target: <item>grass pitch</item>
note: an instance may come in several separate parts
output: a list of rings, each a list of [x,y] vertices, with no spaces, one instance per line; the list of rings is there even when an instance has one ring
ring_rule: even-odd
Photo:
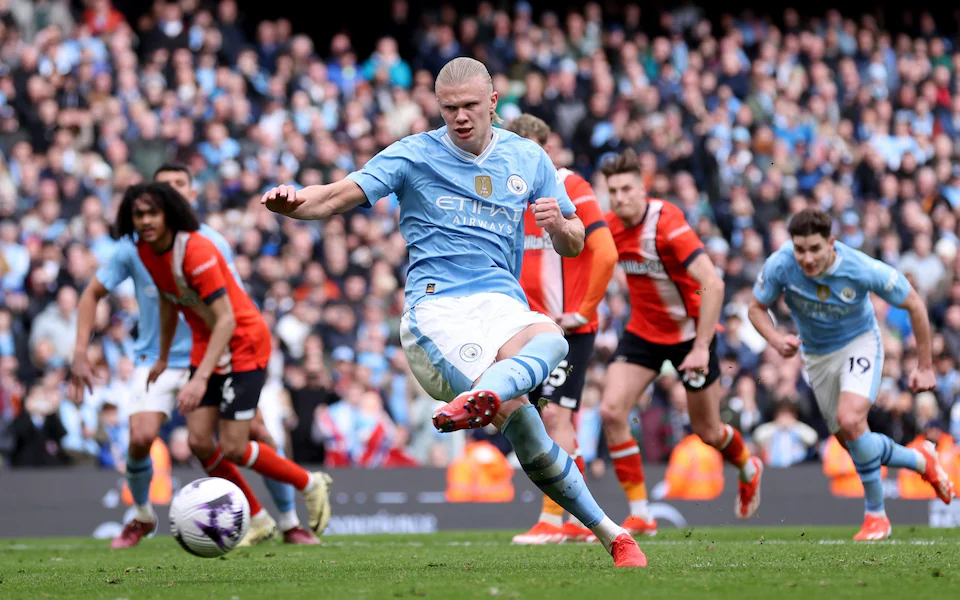
[[[243,600],[257,598],[342,598],[346,599],[413,598],[611,599],[662,598],[730,599],[763,598],[894,598],[911,600],[960,598],[960,530],[902,526],[894,529],[894,540],[856,545],[850,538],[857,528],[744,528],[664,530],[656,538],[639,540],[651,564],[645,569],[614,569],[610,558],[599,545],[564,544],[557,546],[523,547],[509,545],[513,532],[446,532],[434,535],[326,536],[321,547],[293,547],[275,543],[236,550],[221,559],[201,559],[188,555],[168,536],[154,537],[132,550],[113,551],[106,541],[78,538],[0,539],[0,599],[64,598],[145,599],[154,598]]]

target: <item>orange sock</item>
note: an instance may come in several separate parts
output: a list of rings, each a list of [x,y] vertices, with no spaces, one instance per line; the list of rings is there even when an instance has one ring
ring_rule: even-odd
[[[718,449],[721,453],[725,461],[741,469],[745,466],[750,457],[750,453],[745,444],[739,431],[728,425],[724,425],[725,433],[724,439]]]
[[[544,494],[543,501],[543,505],[539,521],[557,526],[562,526],[564,509],[548,496]]]
[[[304,490],[310,483],[310,474],[301,467],[289,459],[279,456],[273,448],[265,444],[262,445],[254,441],[249,441],[241,464],[270,479],[293,485],[298,490]]]
[[[250,507],[250,516],[253,517],[263,510],[262,506],[235,464],[229,461],[225,460],[221,449],[217,447],[215,453],[202,462],[203,467],[206,473],[212,476],[225,479],[237,485],[247,499]]]
[[[617,477],[630,502],[647,500],[647,491],[645,485],[645,479],[639,447],[634,439],[621,444],[609,446],[609,449]]]

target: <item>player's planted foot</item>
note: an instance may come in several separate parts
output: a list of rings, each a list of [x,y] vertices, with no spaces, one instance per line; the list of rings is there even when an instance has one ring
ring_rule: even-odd
[[[277,534],[277,523],[266,510],[262,510],[260,514],[250,519],[250,526],[246,536],[237,544],[237,547],[250,547],[270,540]]]
[[[470,390],[459,395],[453,400],[434,413],[433,420],[436,429],[445,433],[465,429],[481,428],[489,425],[500,410],[501,400],[496,393],[484,390]]]
[[[119,535],[112,540],[111,544],[111,548],[118,549],[136,546],[141,540],[149,535],[157,529],[158,521],[144,522],[134,519],[125,526]]]
[[[314,534],[303,527],[298,526],[283,532],[283,539],[285,544],[300,545],[317,545],[321,543],[319,539]]]
[[[610,552],[615,562],[615,567],[626,567],[630,568],[643,567],[647,567],[647,559],[632,536],[628,533],[622,533],[611,543]]]
[[[565,541],[579,542],[584,543],[596,543],[598,540],[591,530],[587,528],[569,521],[564,523],[560,530],[565,537]]]
[[[653,519],[647,520],[635,515],[629,515],[621,526],[632,535],[654,536],[658,533],[657,522]]]
[[[331,509],[329,495],[329,490],[333,480],[327,473],[319,471],[311,474],[313,484],[303,491],[303,496],[307,508],[310,528],[315,533],[322,533],[328,524],[331,514]]]
[[[861,530],[852,538],[856,541],[877,541],[887,539],[892,534],[892,527],[889,518],[885,515],[866,514]]]
[[[926,462],[926,468],[921,477],[931,485],[939,498],[946,504],[950,504],[954,493],[952,482],[949,477],[943,469],[936,451],[935,445],[928,441],[918,450],[924,455]]]
[[[763,469],[763,463],[757,456],[751,456],[749,460],[754,464],[756,471],[754,476],[749,483],[739,481],[739,486],[738,495],[735,502],[735,514],[740,519],[748,519],[752,517],[758,509],[760,502],[760,485]]]
[[[534,545],[557,544],[561,543],[565,540],[565,536],[561,527],[545,522],[539,520],[530,530],[525,533],[516,535],[512,539],[512,544],[523,545]]]

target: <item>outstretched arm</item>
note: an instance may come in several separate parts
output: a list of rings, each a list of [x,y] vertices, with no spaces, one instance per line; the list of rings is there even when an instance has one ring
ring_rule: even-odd
[[[313,185],[297,190],[293,185],[280,185],[269,190],[261,197],[261,204],[266,206],[271,211],[300,220],[313,220],[324,219],[336,214],[343,213],[364,203],[367,199],[363,189],[351,179],[343,179],[334,183],[323,185]]]
[[[71,398],[77,399],[82,398],[84,389],[93,390],[92,370],[88,356],[89,343],[94,324],[97,305],[100,300],[108,295],[108,291],[98,278],[94,276],[81,295],[78,305],[78,325],[73,357],[71,365],[72,376],[71,380],[70,393]]]

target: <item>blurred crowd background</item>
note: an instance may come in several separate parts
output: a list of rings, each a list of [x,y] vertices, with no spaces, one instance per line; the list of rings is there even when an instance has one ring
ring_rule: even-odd
[[[465,54],[486,62],[500,96],[499,113],[505,120],[531,112],[553,126],[557,165],[570,167],[592,182],[604,210],[609,204],[599,164],[607,155],[631,147],[638,150],[650,195],[678,203],[703,240],[727,285],[720,338],[724,420],[739,428],[770,467],[820,460],[828,434],[796,359],[782,360],[754,331],[745,316],[751,288],[766,256],[785,241],[788,215],[812,204],[835,216],[837,239],[901,269],[926,300],[935,333],[936,392],[912,395],[904,384],[918,357],[907,312],[873,300],[884,333],[885,375],[869,425],[901,442],[960,435],[960,239],[960,39],[957,25],[918,11],[898,20],[895,34],[875,17],[829,11],[804,16],[790,9],[763,18],[747,12],[711,20],[689,2],[651,18],[636,3],[610,7],[589,1],[571,12],[536,11],[524,1],[420,10],[407,0],[394,0],[373,52],[359,54],[346,32],[319,39],[295,32],[289,19],[246,22],[236,0],[157,2],[134,19],[104,0],[0,0],[0,450],[7,467],[89,464],[122,471],[127,439],[126,409],[139,314],[130,281],[98,307],[92,352],[99,385],[78,404],[66,398],[66,388],[75,337],[77,296],[115,247],[109,229],[122,192],[169,160],[188,165],[199,193],[196,208],[235,247],[237,268],[273,330],[274,355],[260,405],[273,435],[298,462],[339,466],[447,466],[475,438],[486,439],[509,454],[509,446],[494,430],[439,435],[428,418],[436,406],[411,376],[398,342],[407,252],[397,228],[397,198],[318,223],[279,219],[256,203],[264,189],[282,183],[305,185],[337,181],[397,138],[442,126],[433,91],[434,78],[446,60]],[[596,475],[603,471],[606,451],[598,411],[605,365],[630,314],[624,279],[618,268],[600,310],[601,326],[578,420],[580,447]],[[633,425],[647,463],[667,462],[673,448],[690,433],[684,389],[669,366],[638,402]],[[183,418],[178,415],[162,431],[174,464],[190,463]],[[775,314],[783,327],[792,328],[782,303]]]

